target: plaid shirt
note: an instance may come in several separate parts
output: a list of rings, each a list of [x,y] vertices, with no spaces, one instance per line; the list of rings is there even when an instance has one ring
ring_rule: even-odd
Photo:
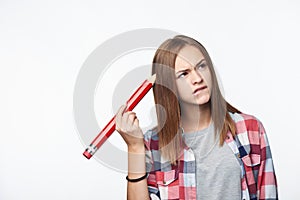
[[[277,200],[278,198],[276,178],[274,170],[272,157],[266,133],[262,124],[259,120],[252,116],[244,114],[229,113],[236,124],[237,134],[234,140],[231,132],[228,132],[226,142],[232,150],[240,164],[241,170],[241,182],[242,200]],[[169,161],[165,160],[161,157],[158,145],[158,136],[155,131],[151,130],[145,134],[146,158],[146,167],[149,174],[147,181],[149,193],[152,200],[159,199],[196,199],[196,163],[194,154],[192,150],[186,146],[178,161],[178,165],[171,165]]]

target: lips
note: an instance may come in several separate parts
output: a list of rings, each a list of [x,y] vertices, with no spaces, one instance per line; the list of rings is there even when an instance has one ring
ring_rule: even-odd
[[[207,88],[207,86],[203,86],[201,87],[200,87],[194,90],[193,94],[196,94],[200,91],[206,88]]]

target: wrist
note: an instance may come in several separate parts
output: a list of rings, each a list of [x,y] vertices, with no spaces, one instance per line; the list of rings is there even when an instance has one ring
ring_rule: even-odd
[[[133,179],[138,178],[144,175],[146,171],[146,163],[145,146],[143,145],[138,145],[136,146],[129,146],[128,149],[128,177]]]
[[[143,180],[147,178],[148,177],[148,173],[146,172],[147,173],[143,173],[145,174],[141,176],[141,175],[137,177],[133,178],[129,178],[129,175],[126,176],[126,180],[129,182],[138,182]]]
[[[128,146],[128,152],[131,153],[145,153],[145,147],[143,142],[142,144],[140,144],[132,145]]]

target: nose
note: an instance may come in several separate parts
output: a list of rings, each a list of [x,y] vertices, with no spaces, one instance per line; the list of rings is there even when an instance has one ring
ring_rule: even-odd
[[[192,84],[196,84],[201,83],[203,79],[200,73],[195,69],[191,71],[191,78]]]

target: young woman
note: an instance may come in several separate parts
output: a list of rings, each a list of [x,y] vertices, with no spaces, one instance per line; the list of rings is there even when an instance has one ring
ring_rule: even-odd
[[[257,199],[271,200],[278,199],[276,179],[270,149],[265,131],[261,122],[253,116],[242,113],[227,102],[221,94],[211,59],[205,48],[197,41],[187,36],[179,35],[167,40],[157,50],[153,60],[152,73],[156,75],[156,82],[153,88],[156,106],[158,126],[143,134],[139,125],[139,121],[134,112],[125,112],[126,106],[122,106],[117,113],[116,122],[116,129],[124,139],[128,147],[128,173],[127,198],[140,200],[153,199],[197,199],[210,200],[219,199],[226,200]]]

